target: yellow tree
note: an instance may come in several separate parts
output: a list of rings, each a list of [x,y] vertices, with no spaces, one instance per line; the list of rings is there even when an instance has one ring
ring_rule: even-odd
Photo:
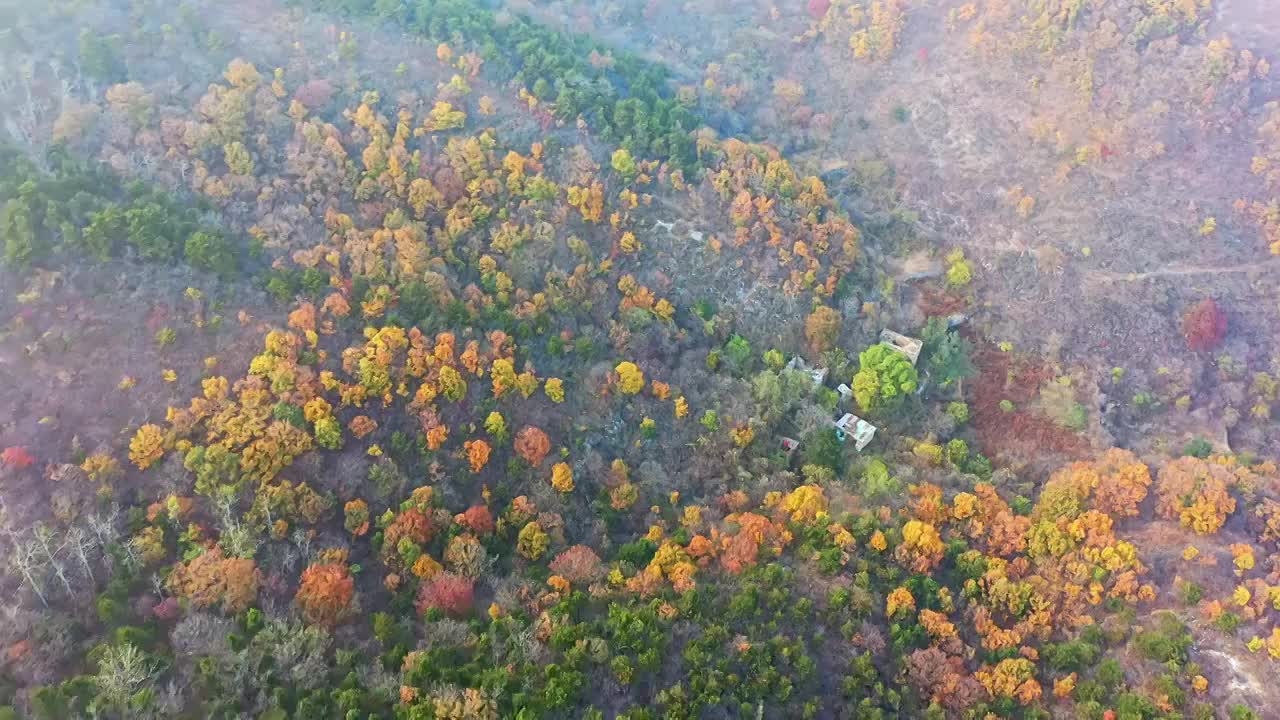
[[[915,600],[910,591],[905,587],[898,587],[891,591],[886,598],[886,614],[890,617],[894,617],[900,612],[910,612],[914,611],[916,607]]]
[[[618,380],[619,388],[623,394],[632,395],[639,393],[644,387],[645,381],[643,373],[637,365],[629,361],[623,361],[614,368],[618,376]]]
[[[818,519],[827,516],[828,501],[821,486],[815,485],[804,485],[798,487],[786,496],[782,502],[782,510],[788,514],[791,521],[804,524],[812,523]]]
[[[1039,698],[1042,691],[1034,676],[1035,666],[1029,659],[1019,657],[1002,660],[995,666],[982,669],[976,672],[975,676],[993,698],[1014,698],[1024,705],[1029,704]]]
[[[1149,469],[1135,454],[1127,450],[1112,448],[1094,462],[1074,462],[1053,473],[1043,490],[1038,515],[1072,518],[1084,510],[1083,504],[1086,500],[1097,510],[1105,514],[1122,517],[1136,517],[1140,505],[1147,495],[1152,481]]]
[[[840,333],[841,321],[840,313],[830,307],[823,305],[818,307],[806,318],[804,328],[805,336],[814,355],[819,355],[833,347]]]
[[[939,532],[933,525],[919,520],[910,520],[902,527],[903,541],[895,550],[895,559],[914,572],[921,573],[928,573],[939,564],[943,556],[944,548]]]
[[[559,492],[564,493],[569,493],[575,488],[572,469],[568,464],[563,462],[554,464],[552,471],[551,482],[552,487]]]
[[[1236,501],[1229,492],[1237,477],[1227,463],[1216,457],[1205,459],[1187,456],[1170,462],[1160,469],[1156,482],[1157,501],[1156,512],[1162,517],[1178,520],[1181,525],[1201,534],[1212,534],[1222,527],[1226,519],[1236,509]]]
[[[550,538],[537,521],[530,521],[519,531],[517,541],[517,552],[522,556],[530,560],[538,560],[546,551],[550,542]]]
[[[145,470],[161,458],[164,454],[166,438],[164,432],[159,426],[152,424],[143,424],[130,442],[129,459],[141,470]]]
[[[553,402],[558,404],[564,402],[565,398],[563,382],[560,378],[548,378],[544,384],[544,391],[547,397]]]

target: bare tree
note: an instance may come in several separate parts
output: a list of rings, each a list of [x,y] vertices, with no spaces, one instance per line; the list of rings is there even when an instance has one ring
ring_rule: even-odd
[[[312,557],[311,546],[311,535],[299,529],[293,533],[292,538],[293,542],[297,546],[303,557],[308,559],[308,563]]]
[[[95,679],[98,690],[98,698],[109,707],[122,708],[127,707],[131,698],[141,689],[155,678],[159,671],[157,665],[148,658],[146,654],[130,643],[119,645],[109,645],[99,661],[99,671]]]
[[[78,559],[85,575],[91,583],[97,583],[94,575],[90,558],[95,553],[99,546],[96,537],[80,525],[75,525],[69,529],[66,537],[67,545],[73,557]]]
[[[89,529],[94,535],[99,545],[104,547],[115,540],[120,536],[119,523],[121,508],[117,503],[113,503],[105,514],[101,514],[96,511],[87,517],[86,522]]]
[[[6,568],[19,575],[41,602],[44,607],[49,607],[45,584],[47,577],[47,570],[41,559],[38,548],[24,537],[22,532],[15,528],[5,500],[0,495],[0,536],[7,540],[9,545],[6,560]]]
[[[65,536],[60,540],[51,529],[43,523],[38,523],[31,534],[31,540],[34,545],[54,574],[62,583],[69,597],[74,595],[74,590],[66,571],[66,567],[61,556],[68,545]]]
[[[44,591],[44,578],[46,574],[46,568],[38,561],[36,548],[32,544],[20,541],[15,537],[11,536],[11,548],[7,565],[12,571],[20,575],[45,607],[49,606]]]

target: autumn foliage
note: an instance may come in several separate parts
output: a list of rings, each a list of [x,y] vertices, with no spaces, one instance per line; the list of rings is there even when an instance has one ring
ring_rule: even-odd
[[[985,689],[968,671],[962,658],[949,655],[937,647],[931,647],[916,650],[906,658],[906,681],[931,702],[935,702],[952,711],[962,710],[987,697]]]
[[[484,505],[475,505],[455,517],[455,521],[461,526],[481,535],[494,531],[495,524],[491,513],[488,507]]]
[[[345,503],[344,508],[344,527],[354,536],[358,537],[363,535],[369,530],[369,510],[366,501],[356,499]]]
[[[936,528],[929,524],[918,520],[909,520],[902,529],[903,541],[895,551],[895,558],[914,572],[926,573],[936,567],[941,560],[944,549],[941,538]]]
[[[536,427],[527,426],[516,435],[514,446],[515,451],[527,462],[534,467],[539,467],[551,448],[550,439],[545,432]]]
[[[129,456],[131,461],[141,470],[145,470],[161,458],[164,452],[165,440],[163,431],[159,426],[152,424],[144,424],[139,429],[131,441]]]
[[[645,383],[644,374],[636,364],[629,361],[625,361],[620,363],[615,367],[615,371],[618,377],[618,385],[621,392],[626,395],[633,395],[640,392],[643,388]]]
[[[35,462],[35,458],[23,447],[12,446],[5,449],[0,455],[0,462],[9,467],[16,469],[23,469],[30,466]]]
[[[303,572],[295,600],[305,619],[309,623],[326,627],[332,627],[345,618],[350,610],[354,592],[354,581],[345,562],[322,562],[310,566]]]
[[[433,609],[438,609],[448,615],[461,616],[470,612],[474,601],[474,579],[447,572],[438,574],[422,583],[417,596],[417,609],[421,614]]]
[[[608,711],[698,717],[730,712],[776,716],[1103,716],[1157,688],[1161,713],[1183,713],[1172,685],[1206,692],[1207,680],[1151,667],[1104,683],[1095,663],[1067,657],[1099,635],[1097,655],[1128,651],[1114,620],[1141,616],[1174,559],[1161,552],[1157,574],[1133,530],[1145,510],[1202,535],[1221,530],[1241,499],[1252,536],[1200,541],[1177,570],[1202,582],[1230,548],[1229,586],[1203,614],[1253,624],[1248,649],[1280,659],[1274,548],[1280,537],[1277,490],[1229,457],[1179,458],[1154,471],[1127,449],[1060,466],[1042,483],[1043,452],[1082,458],[1090,441],[1038,416],[1037,396],[1065,369],[1001,347],[984,349],[976,383],[939,382],[938,369],[956,348],[927,338],[919,365],[887,345],[841,346],[840,337],[870,339],[885,321],[936,314],[895,312],[913,295],[874,266],[853,277],[861,234],[819,178],[801,176],[778,149],[696,131],[704,97],[731,107],[743,97],[732,61],[710,64],[705,83],[673,86],[660,114],[642,112],[651,81],[605,109],[643,149],[616,151],[602,177],[600,145],[508,147],[493,127],[461,132],[476,104],[485,117],[507,112],[488,96],[499,65],[547,59],[516,97],[529,128],[596,123],[593,98],[637,60],[591,49],[588,64],[556,60],[531,19],[477,24],[532,39],[512,55],[497,43],[439,45],[439,97],[369,89],[343,113],[353,87],[292,78],[304,61],[262,76],[241,60],[186,114],[177,95],[130,83],[107,90],[105,145],[92,154],[227,208],[262,256],[268,291],[295,309],[257,319],[241,311],[240,326],[271,328],[243,373],[221,377],[210,357],[198,394],[128,440],[128,459],[173,494],[107,519],[121,443],[49,467],[50,478],[92,478],[103,501],[89,511],[90,484],[61,483],[55,505],[58,536],[35,533],[14,566],[40,601],[59,582],[115,591],[100,569],[137,559],[136,592],[170,597],[161,612],[142,602],[136,616],[174,618],[170,604],[237,615],[231,648],[255,656],[286,627],[282,657],[294,651],[291,622],[244,611],[289,594],[307,624],[332,629],[368,605],[382,668],[355,667],[339,652],[340,672],[323,674],[298,658],[314,697],[285,688],[290,712],[453,718],[572,716],[604,689]],[[890,58],[904,24],[903,0],[857,4],[807,0],[787,19],[818,33],[844,26],[840,42],[862,57]],[[845,411],[883,413],[884,439],[869,456],[837,443],[830,422]],[[1188,310],[1180,328],[1191,350],[1210,352],[1226,340],[1228,319],[1211,299]],[[823,89],[780,78],[772,87],[798,133],[822,126],[809,100]],[[833,373],[820,387],[780,369],[802,344]],[[1260,426],[1277,398],[1270,375],[1256,372],[1254,418]],[[433,3],[432,32],[464,33],[450,3]],[[346,550],[312,551],[337,541],[382,575],[360,586]],[[29,219],[21,197],[2,212],[12,235]],[[1162,400],[1186,393],[1167,372],[1150,385]],[[226,713],[262,713],[273,696],[264,690]],[[1198,32],[1154,26],[1167,50]],[[0,459],[10,469],[36,463],[23,448],[8,448]],[[797,464],[777,447],[781,434],[802,438]],[[686,145],[688,158],[651,159],[653,147]],[[173,674],[160,636],[142,648]],[[1075,44],[1076,16],[1047,23]],[[678,214],[705,212],[705,237]],[[122,525],[120,548],[98,536]],[[189,289],[201,328],[208,307]],[[677,132],[645,139],[672,117]],[[327,636],[315,626],[297,636],[308,642]],[[1090,144],[1063,168],[1086,165]],[[976,340],[988,323],[961,327]],[[489,613],[473,614],[478,588]],[[848,382],[855,405],[833,389]],[[355,49],[343,31],[337,54]],[[267,576],[252,558],[277,565]]]
[[[481,439],[467,441],[464,445],[464,448],[470,467],[472,473],[479,473],[485,466],[489,459],[491,451],[491,446],[485,441]]]
[[[1200,534],[1212,534],[1222,527],[1228,516],[1236,509],[1236,501],[1229,492],[1237,477],[1231,466],[1214,458],[1204,459],[1189,456],[1177,459],[1165,465],[1159,472],[1156,485],[1157,499],[1156,513],[1162,517],[1178,520],[1182,525]]]
[[[1152,482],[1149,469],[1130,451],[1113,447],[1095,462],[1075,462],[1055,472],[1042,490],[1042,509],[1058,516],[1074,517],[1090,506],[1101,512],[1122,517],[1136,516]]]
[[[833,347],[839,335],[841,326],[841,317],[838,311],[824,305],[815,309],[805,320],[804,331],[811,352],[816,356]]]
[[[225,558],[220,548],[214,547],[201,554],[189,562],[176,564],[166,583],[172,592],[190,602],[193,607],[202,609],[216,606],[230,614],[243,612],[256,601],[262,578],[253,559],[242,558]]]
[[[569,493],[575,488],[573,471],[570,465],[562,462],[554,465],[552,470],[551,483],[552,487],[559,492],[564,493]]]
[[[384,549],[395,550],[402,538],[420,545],[426,543],[435,534],[430,518],[416,507],[411,507],[398,514],[395,518],[384,530]]]
[[[1189,348],[1198,352],[1214,350],[1221,343],[1225,336],[1228,328],[1227,318],[1212,298],[1206,298],[1195,305],[1184,314],[1181,324],[1182,332]]]
[[[1027,658],[1009,658],[999,662],[993,667],[985,668],[976,672],[975,676],[993,698],[1014,698],[1021,704],[1026,705],[1038,699],[1042,693],[1041,687],[1034,677],[1035,665]]]
[[[551,572],[564,578],[574,584],[587,584],[601,579],[604,574],[604,569],[601,559],[591,548],[584,545],[576,545],[568,548],[557,555],[548,566]]]

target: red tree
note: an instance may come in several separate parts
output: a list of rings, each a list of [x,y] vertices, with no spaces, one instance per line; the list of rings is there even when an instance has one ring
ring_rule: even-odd
[[[399,514],[396,518],[384,531],[384,547],[388,547],[394,553],[401,538],[407,538],[416,544],[420,545],[429,541],[434,534],[434,529],[429,518],[416,508],[410,508]]]
[[[1220,344],[1225,336],[1228,328],[1227,318],[1212,298],[1206,298],[1191,308],[1182,318],[1182,331],[1189,348],[1197,352],[1212,350]]]
[[[808,0],[807,5],[807,10],[811,18],[818,20],[822,19],[826,14],[831,4],[831,0]]]
[[[18,469],[23,469],[33,464],[35,459],[25,448],[13,446],[5,449],[0,455],[0,461],[5,465]]]
[[[575,545],[563,551],[550,563],[549,568],[554,574],[558,575],[575,584],[589,583],[601,579],[605,573],[600,557],[589,547],[582,545]]]
[[[421,614],[433,609],[439,609],[448,614],[458,616],[464,615],[471,610],[474,599],[474,579],[451,573],[440,573],[423,583],[418,593],[417,608]]]
[[[953,711],[959,711],[982,700],[984,693],[982,686],[966,671],[963,660],[954,656],[949,656],[940,649],[932,647],[915,651],[906,658],[907,681],[924,697],[936,702]]]
[[[514,447],[517,453],[533,467],[538,467],[551,449],[550,439],[545,432],[535,426],[527,426],[518,433],[515,439]]]
[[[755,565],[759,551],[759,546],[746,532],[740,532],[728,541],[720,556],[721,563],[728,572],[736,575]]]
[[[332,563],[310,565],[304,572],[295,599],[307,622],[331,628],[348,613],[354,594],[354,581],[345,564]]]
[[[491,513],[487,506],[481,505],[475,505],[455,517],[455,521],[460,525],[478,534],[488,534],[494,530],[495,524]]]

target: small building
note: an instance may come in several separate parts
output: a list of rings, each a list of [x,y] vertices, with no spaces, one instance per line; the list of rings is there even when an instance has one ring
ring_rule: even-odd
[[[799,448],[800,444],[798,440],[788,437],[782,437],[780,440],[780,446],[785,453],[789,455]]]
[[[842,403],[847,403],[852,397],[852,390],[847,384],[841,383],[837,388],[841,404]]]
[[[909,337],[888,329],[883,329],[880,335],[880,342],[905,355],[914,367],[917,362],[923,345],[921,340]]]
[[[854,439],[856,450],[860,452],[873,440],[877,427],[850,413],[846,413],[833,422],[837,435],[842,443],[850,437]]]
[[[822,386],[826,379],[828,372],[828,368],[814,368],[810,366],[799,356],[795,356],[786,365],[787,369],[805,373],[811,377],[815,388]]]

